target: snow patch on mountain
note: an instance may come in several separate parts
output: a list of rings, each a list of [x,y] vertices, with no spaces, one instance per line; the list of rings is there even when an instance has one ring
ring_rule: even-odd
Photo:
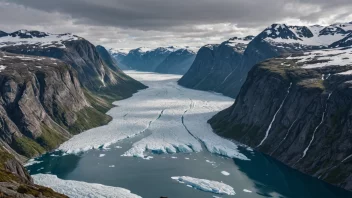
[[[63,34],[54,34],[35,31],[19,30],[19,31],[0,37],[0,48],[3,47],[9,46],[24,45],[34,45],[38,47],[44,48],[55,47],[65,48],[65,44],[62,42],[66,41],[70,41],[82,39],[79,37],[69,33]]]
[[[351,59],[352,52],[352,48],[334,48],[336,49],[314,50],[316,51],[305,52],[304,55],[300,56],[292,56],[286,58],[290,59],[299,60],[296,62],[304,65],[301,67],[308,69],[324,67],[329,66],[337,66],[335,65],[342,66],[351,65],[352,63],[352,57]]]

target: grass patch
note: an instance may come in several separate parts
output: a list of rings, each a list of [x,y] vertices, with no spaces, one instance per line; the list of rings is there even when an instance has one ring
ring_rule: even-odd
[[[105,113],[113,107],[113,104],[112,104],[115,100],[112,98],[107,96],[105,97],[101,97],[97,96],[91,92],[85,89],[84,90],[84,94],[89,103],[97,110],[103,113]]]
[[[41,146],[47,150],[51,150],[56,148],[59,145],[65,141],[66,141],[66,138],[65,138],[54,130],[49,128],[48,126],[43,125],[41,128],[42,132],[41,136],[36,139],[36,140]]]
[[[13,142],[12,144],[12,148],[13,148],[20,154],[29,158],[43,154],[45,151],[45,149],[36,142],[34,140],[27,138],[29,137],[22,136],[24,137],[15,137]]]
[[[85,130],[86,130],[100,126],[104,125],[110,122],[112,119],[111,117],[95,109],[96,108],[87,107],[76,113],[77,117],[76,121],[73,125],[68,127],[69,131],[73,134],[77,134]]]
[[[67,198],[67,196],[57,193],[51,189],[49,188],[44,187],[36,185],[34,186],[24,185],[20,185],[16,191],[22,194],[32,195],[35,197],[40,197],[41,195],[47,197],[63,198]]]
[[[13,156],[7,152],[5,151],[0,147],[0,182],[4,182],[19,181],[19,179],[13,174],[8,171],[5,170],[5,163],[9,160],[13,159]]]
[[[325,90],[324,81],[321,79],[313,78],[315,79],[308,79],[302,80],[298,82],[298,85],[300,85],[307,88],[318,88],[322,90]]]

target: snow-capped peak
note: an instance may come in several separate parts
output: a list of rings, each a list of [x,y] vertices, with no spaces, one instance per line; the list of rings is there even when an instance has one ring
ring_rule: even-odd
[[[127,55],[131,49],[123,48],[118,49],[114,48],[110,48],[109,51],[111,54],[116,54]]]
[[[296,34],[291,31],[289,27],[285,24],[272,24],[272,25],[265,29],[260,35],[261,38],[263,39],[267,38],[278,39],[284,39],[289,40],[287,39],[294,40],[301,40]]]
[[[226,42],[233,44],[241,43],[246,44],[248,44],[252,39],[253,41],[254,36],[247,36],[245,37],[235,37],[231,38]]]
[[[35,45],[41,47],[58,47],[65,48],[65,45],[61,42],[68,41],[69,41],[81,39],[80,37],[73,35],[69,33],[63,34],[54,34],[37,31],[30,31],[22,29],[9,34],[4,32],[3,31],[0,35],[0,47],[12,46],[17,45]]]
[[[309,48],[307,49],[326,47],[337,41],[341,40],[349,34],[348,30],[349,25],[343,24],[327,26],[314,25],[312,26],[288,26],[284,24],[273,24],[267,28],[260,34],[258,35],[259,39],[264,40],[270,43],[277,43],[274,45],[280,44],[284,44],[287,49],[291,44],[294,49]]]

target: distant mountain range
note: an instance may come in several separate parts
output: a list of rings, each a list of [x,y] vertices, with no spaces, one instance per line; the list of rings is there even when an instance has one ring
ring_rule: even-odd
[[[131,69],[141,71],[156,72],[170,74],[183,74],[187,72],[193,61],[195,59],[196,53],[193,49],[187,48],[181,48],[170,46],[172,47],[161,47],[153,49],[149,48],[140,48],[129,50],[127,53],[126,50],[122,50],[110,49],[110,53],[116,60],[119,64],[121,68],[126,69]]]
[[[328,26],[290,26],[283,24],[274,24],[265,29],[255,37],[248,37],[247,42],[233,42],[239,40],[235,38],[218,45],[206,45],[200,49],[194,62],[188,72],[179,80],[179,84],[186,87],[203,90],[219,92],[231,97],[236,97],[240,90],[246,78],[247,74],[254,65],[267,59],[290,53],[304,52],[308,50],[324,49],[337,47],[348,46],[351,41],[352,23],[341,23]]]

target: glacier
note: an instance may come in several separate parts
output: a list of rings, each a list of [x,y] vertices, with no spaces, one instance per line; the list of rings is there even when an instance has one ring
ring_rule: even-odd
[[[128,190],[123,188],[108,186],[97,184],[82,182],[78,181],[64,180],[58,178],[57,176],[48,174],[38,174],[32,176],[35,184],[45,186],[51,188],[57,192],[64,194],[72,198],[90,197],[101,198],[141,198],[141,197],[132,193]]]
[[[230,186],[226,184],[220,182],[203,179],[194,178],[186,176],[173,176],[175,177],[170,177],[174,180],[178,181],[178,182],[194,188],[202,191],[214,193],[224,195],[222,194],[230,195],[234,195],[236,194],[233,188]]]
[[[145,154],[148,152],[159,154],[166,154],[199,152],[205,149],[212,153],[232,158],[236,158],[244,160],[249,160],[246,156],[239,152],[237,144],[229,140],[224,139],[214,133],[207,121],[219,111],[229,107],[234,103],[233,99],[222,95],[208,92],[188,89],[177,85],[177,80],[181,79],[181,75],[159,74],[147,72],[125,71],[126,74],[148,86],[149,88],[138,92],[130,98],[123,100],[114,102],[115,107],[106,113],[114,119],[107,125],[88,130],[75,136],[66,142],[62,144],[59,148],[62,152],[75,154],[92,149],[107,148],[112,144],[142,134],[146,135],[141,139],[133,143],[132,147],[121,156],[138,157],[145,159],[152,159]]]

